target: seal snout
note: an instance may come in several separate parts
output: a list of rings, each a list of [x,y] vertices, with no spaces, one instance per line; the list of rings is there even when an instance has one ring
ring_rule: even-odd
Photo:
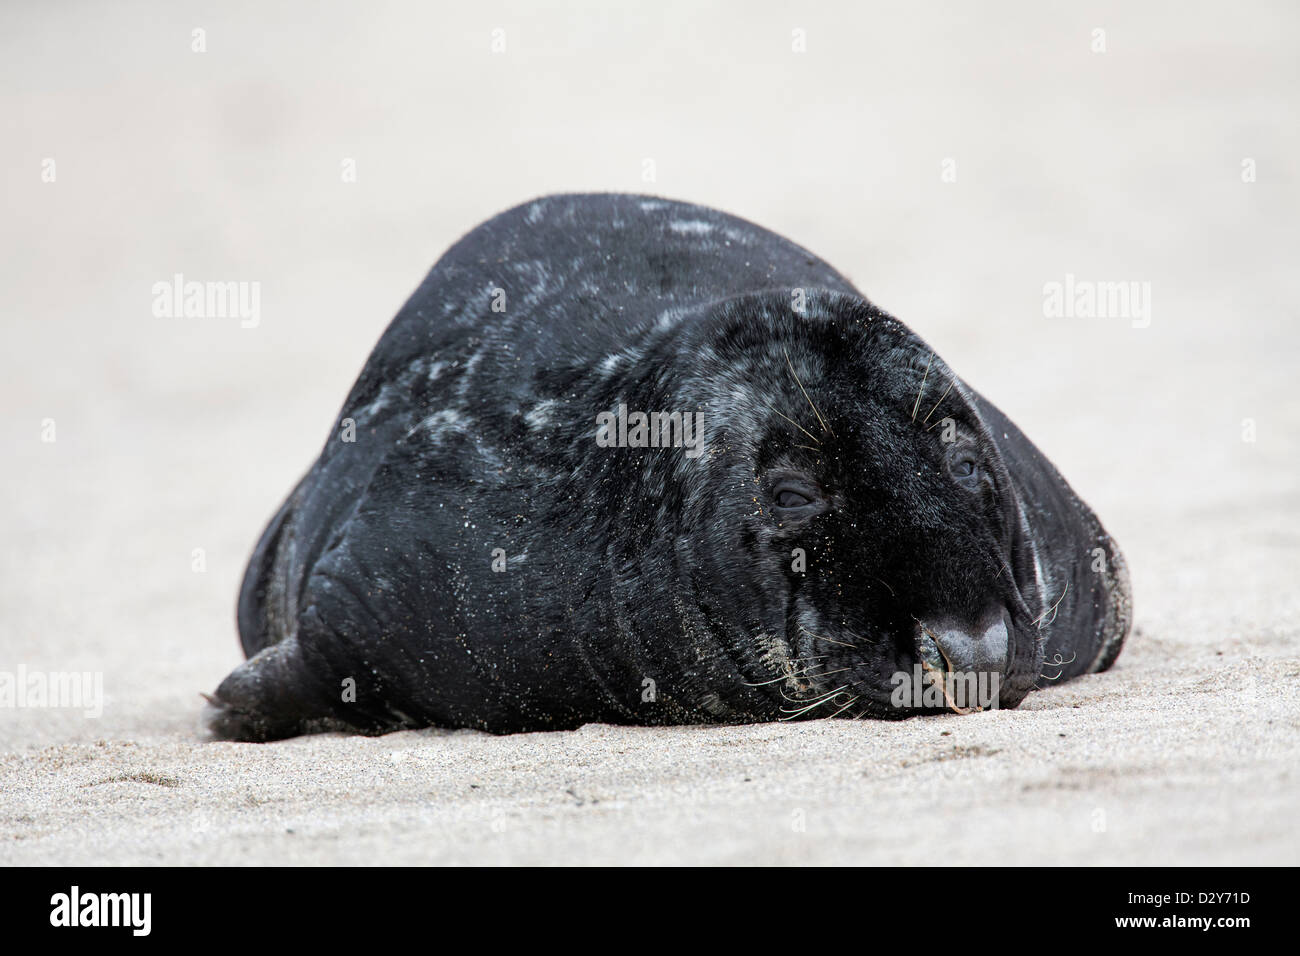
[[[1004,608],[997,608],[976,621],[970,622],[954,619],[944,619],[928,624],[920,624],[916,645],[924,669],[943,683],[946,689],[945,702],[948,707],[961,713],[998,706],[1001,681],[1007,676],[1012,646],[1012,624],[1010,615]],[[963,682],[969,682],[969,689],[975,697],[959,694],[955,700],[951,691],[963,689]]]
[[[952,672],[982,672],[1002,674],[1006,672],[1010,648],[1010,620],[1006,611],[1000,609],[974,626],[945,622],[927,627],[928,635],[937,646],[946,664],[945,670]]]

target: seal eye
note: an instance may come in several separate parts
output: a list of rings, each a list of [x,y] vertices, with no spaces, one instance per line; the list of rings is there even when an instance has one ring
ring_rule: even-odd
[[[787,489],[782,489],[777,492],[775,502],[777,507],[784,509],[794,509],[803,507],[812,504],[811,500],[806,497],[798,491]]]
[[[974,455],[969,452],[960,452],[951,459],[948,465],[948,470],[951,477],[961,484],[970,487],[974,487],[978,484],[980,475],[978,463]]]
[[[784,521],[810,517],[823,511],[826,504],[825,499],[813,483],[804,479],[792,477],[783,477],[774,484],[770,495],[776,517]]]

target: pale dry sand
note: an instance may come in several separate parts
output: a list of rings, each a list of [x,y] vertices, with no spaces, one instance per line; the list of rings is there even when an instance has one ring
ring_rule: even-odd
[[[535,18],[516,5],[322,6],[167,4],[6,6],[0,13],[0,322],[0,670],[102,671],[107,701],[98,720],[67,710],[0,710],[0,863],[560,862],[567,863],[1296,863],[1298,853],[1300,623],[1300,406],[1294,377],[1300,352],[1297,12],[1289,3],[1016,5],[980,15],[967,7],[836,5],[788,15],[777,5],[648,4],[628,20],[593,3]],[[231,607],[254,538],[315,452],[366,354],[401,301],[450,241],[488,215],[538,193],[594,189],[650,191],[718,206],[785,233],[828,259],[914,328],[1031,435],[1093,505],[1128,554],[1139,628],[1114,671],[1037,695],[1017,711],[889,724],[830,722],[726,728],[607,728],[505,738],[431,731],[368,739],[327,736],[266,746],[200,743],[195,733],[199,700],[239,659]],[[262,321],[158,319],[151,314],[151,285],[178,272],[195,279],[261,282]],[[1042,285],[1065,277],[1151,282],[1152,322],[1044,319]],[[357,183],[339,181],[343,158],[357,159]],[[194,27],[207,29],[207,53],[189,51]],[[790,52],[792,29],[807,30],[807,53]],[[1107,52],[1089,51],[1094,27],[1106,29]],[[56,159],[57,181],[40,182],[43,159]],[[489,52],[496,27],[505,29],[506,53]],[[57,441],[41,442],[42,420],[55,419]],[[1244,158],[1256,161],[1258,181],[1242,183]],[[947,157],[956,160],[957,182],[939,178]]]

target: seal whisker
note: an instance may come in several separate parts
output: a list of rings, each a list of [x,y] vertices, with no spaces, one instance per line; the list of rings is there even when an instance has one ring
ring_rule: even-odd
[[[807,671],[800,673],[792,672],[784,674],[777,678],[755,684],[746,683],[746,686],[762,686],[778,682],[794,680],[806,680],[810,681],[850,670],[850,666],[830,671],[814,673]],[[805,698],[790,698],[782,692],[782,696],[788,701],[794,703],[804,703]]]
[[[806,707],[796,710],[782,709],[782,712],[788,715],[779,719],[783,720],[791,720],[809,713],[814,710],[829,703],[833,703],[843,691],[843,687],[842,689]]]
[[[742,682],[743,686],[754,687],[766,686],[772,684],[798,678],[804,676],[796,673],[791,673],[787,674],[783,674],[769,680],[758,682]]]
[[[812,698],[808,697],[786,698],[793,703],[807,704],[816,701],[820,701],[832,696],[842,691],[847,689],[849,685],[845,684],[833,690],[816,692]]]
[[[844,667],[833,670],[816,673],[808,672],[805,676],[816,678],[820,678],[844,672],[850,670],[850,667]]]
[[[1040,616],[1040,618],[1033,622],[1036,625],[1041,629],[1044,619],[1058,609],[1060,604],[1064,597],[1068,593],[1069,587],[1069,582],[1067,582],[1065,587],[1057,601]],[[1052,620],[1049,624],[1055,622],[1055,616],[1054,614]]]
[[[808,670],[798,671],[793,668],[777,677],[769,680],[754,683],[748,682],[741,682],[746,686],[755,687],[764,686],[783,681],[798,679],[828,676],[848,670],[850,668],[846,667],[831,671],[814,674]]]
[[[853,705],[859,698],[859,696],[853,696],[846,704],[834,713],[827,719],[833,719]]]
[[[832,700],[842,692],[848,688],[847,684],[839,687],[834,690],[827,693],[817,700],[802,709],[792,712],[782,707],[782,712],[790,715],[782,720],[792,719],[800,715],[808,712]]]
[[[804,633],[816,640],[820,640],[840,646],[846,647],[852,649],[856,649],[857,645],[833,640],[815,634],[802,625],[799,625],[800,630]]]
[[[794,425],[802,431],[812,440],[820,445],[820,440],[814,435],[797,422],[782,413],[773,407],[769,406],[769,410]]]
[[[926,368],[911,415],[911,420],[915,422],[917,412],[919,408],[919,403],[924,391],[926,381],[928,377],[928,373],[933,362],[934,354],[932,353]]]
[[[955,383],[955,375],[950,381],[950,383],[948,387],[940,398],[931,409],[927,416],[923,419],[922,424],[924,424],[928,421],[930,417],[948,395]]]
[[[784,688],[778,688],[783,699],[789,703],[804,704],[808,702],[808,697],[792,697],[785,693]],[[835,692],[831,692],[832,696]],[[783,712],[788,712],[783,709]]]
[[[822,641],[851,649],[856,649],[857,645],[837,641],[819,636],[820,635],[809,634],[813,639]]]
[[[830,428],[807,392],[794,369],[787,349],[783,349],[789,369],[805,398],[807,399],[823,429],[834,437],[834,433]]]
[[[1077,658],[1077,653],[1072,653],[1070,660],[1063,660],[1059,652],[1055,656],[1053,660],[1044,662],[1044,666],[1054,666],[1058,667],[1058,674],[1054,677],[1049,677],[1039,674],[1044,680],[1053,681],[1059,680],[1063,676],[1064,668],[1075,661]]]

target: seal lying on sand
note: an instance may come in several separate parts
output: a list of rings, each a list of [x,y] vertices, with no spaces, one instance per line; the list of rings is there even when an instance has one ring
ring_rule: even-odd
[[[517,207],[477,227],[437,263],[379,340],[316,462],[269,524],[252,557],[239,598],[238,623],[247,660],[222,682],[204,715],[214,736],[259,741],[329,729],[375,733],[428,725],[505,732],[573,728],[585,722],[669,724],[847,716],[899,717],[938,707],[1013,707],[1040,683],[1107,669],[1119,653],[1132,617],[1124,559],[1093,514],[1029,440],[916,337],[811,253],[748,222],[699,206],[631,195],[559,195]],[[984,693],[984,700],[954,700],[962,687]],[[929,697],[903,686],[921,676]]]

